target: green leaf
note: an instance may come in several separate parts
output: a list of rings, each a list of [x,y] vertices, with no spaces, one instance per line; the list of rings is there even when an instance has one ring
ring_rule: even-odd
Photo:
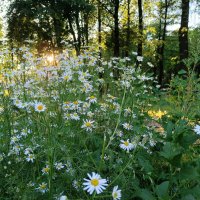
[[[147,173],[150,172],[154,171],[153,170],[153,168],[149,160],[148,159],[148,158],[143,157],[139,157],[138,159],[139,163],[144,169]]]
[[[191,145],[198,139],[198,136],[194,134],[189,134],[191,135],[183,135],[183,137],[179,140],[179,144],[185,148],[185,149],[189,147]]]
[[[193,195],[190,194],[186,196],[181,199],[182,200],[196,200]]]
[[[198,180],[200,175],[197,170],[198,170],[196,167],[187,165],[188,166],[184,166],[184,168],[182,168],[179,174],[179,179],[182,180],[196,180],[194,179]]]
[[[172,159],[176,156],[180,154],[181,152],[181,150],[179,146],[178,148],[175,144],[168,142],[167,141],[163,148],[163,151],[160,152],[160,155],[167,159],[171,160]]]
[[[133,196],[138,197],[139,197],[144,200],[155,200],[155,198],[149,190],[145,189],[141,189],[135,192],[137,193]]]
[[[165,200],[169,199],[168,191],[169,187],[169,181],[165,181],[159,185],[156,186],[156,192],[157,196],[161,199],[167,199]]]
[[[177,73],[180,75],[187,74],[187,72],[186,71],[182,69],[183,70],[181,70]]]

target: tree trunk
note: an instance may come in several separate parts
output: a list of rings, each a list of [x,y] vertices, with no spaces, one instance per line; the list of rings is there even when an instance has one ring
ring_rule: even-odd
[[[102,22],[101,19],[101,4],[100,0],[98,0],[98,38],[99,52],[99,58],[103,57],[102,56],[101,41],[102,43],[101,29]]]
[[[138,4],[139,20],[139,27],[138,25],[139,30],[138,45],[138,56],[142,56],[143,54],[143,49],[142,51],[143,47],[143,13],[142,4],[142,0],[138,0]]]
[[[102,53],[101,42],[102,42],[101,29],[102,24],[101,17],[101,13],[102,7],[101,9],[101,4],[100,0],[98,0],[98,37],[99,53],[99,67],[103,66],[101,64]],[[103,95],[103,85],[100,84],[99,89],[99,93],[101,98]],[[103,73],[101,72],[99,72],[99,78],[102,79],[103,77]]]
[[[165,5],[164,20],[163,31],[161,40],[162,42],[161,47],[160,45],[158,49],[159,57],[159,63],[158,61],[159,66],[158,66],[159,68],[158,81],[161,86],[163,85],[164,71],[164,53],[165,43],[166,33],[167,21],[168,9],[169,5],[168,4],[168,0],[165,0]]]
[[[180,63],[177,70],[178,71],[182,69],[186,69],[186,67],[184,63],[183,64],[183,59],[187,59],[188,57],[188,32],[189,14],[189,0],[182,0],[182,8],[181,25],[179,31],[179,49],[180,59]]]
[[[118,14],[119,10],[119,0],[115,0],[114,3],[115,1],[114,10],[114,57],[119,57],[119,18]]]
[[[80,53],[80,51],[77,44],[77,40],[75,32],[73,28],[72,20],[70,16],[68,16],[68,21],[70,29],[70,31],[72,35],[74,43],[74,46],[76,51],[76,55],[79,55]]]
[[[120,53],[119,44],[119,0],[114,0],[114,57],[119,57]],[[114,69],[113,72],[114,78],[116,81],[119,77],[119,71],[118,69]]]
[[[130,45],[130,0],[127,0],[127,28],[126,43],[126,57],[130,56],[129,55]]]

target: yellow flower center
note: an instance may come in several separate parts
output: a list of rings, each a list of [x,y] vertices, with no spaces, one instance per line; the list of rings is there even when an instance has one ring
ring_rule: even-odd
[[[68,81],[66,80],[69,80],[69,76],[65,76],[64,79],[64,80]]]
[[[40,186],[41,189],[46,189],[46,184],[43,184],[41,185]]]
[[[97,179],[92,179],[91,182],[92,185],[96,187],[97,186],[99,185],[99,180]]]
[[[47,173],[49,172],[49,168],[44,168],[44,172]]]
[[[43,108],[43,104],[42,106],[41,104],[37,106],[38,111],[39,110],[43,110],[44,106]]]
[[[86,122],[85,125],[87,127],[91,127],[91,123],[90,122]]]
[[[114,192],[113,194],[113,198],[117,198],[118,196],[117,192]]]
[[[125,146],[128,146],[129,144],[128,140],[127,142],[126,140],[124,143]]]
[[[95,99],[95,96],[90,96],[90,99]]]
[[[78,101],[74,101],[73,104],[78,105]]]

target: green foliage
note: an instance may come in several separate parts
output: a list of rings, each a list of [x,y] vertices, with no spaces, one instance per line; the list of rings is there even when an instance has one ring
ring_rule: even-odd
[[[199,132],[193,128],[198,124],[199,110],[197,100],[199,96],[199,80],[192,71],[181,73],[171,81],[169,90],[161,92],[154,88],[152,75],[143,72],[139,67],[136,71],[133,60],[114,58],[108,61],[101,60],[101,66],[96,53],[87,51],[78,57],[73,57],[70,50],[57,56],[53,62],[47,62],[45,58],[37,58],[26,49],[22,52],[23,63],[13,59],[13,68],[8,67],[1,69],[0,84],[0,121],[0,153],[0,176],[1,180],[0,187],[1,198],[24,199],[36,200],[41,199],[59,199],[61,195],[66,195],[68,199],[112,199],[113,186],[119,185],[122,195],[121,199],[165,200],[188,199],[200,199],[200,183]],[[88,173],[97,173],[109,183],[100,194],[90,195],[84,188],[83,184]],[[5,50],[1,55],[2,64],[11,62]],[[120,77],[117,81],[113,79],[113,71],[116,67],[120,72]],[[99,79],[99,72],[103,72],[103,78]],[[99,88],[103,88],[103,92],[101,94]],[[191,92],[187,87],[196,92]]]

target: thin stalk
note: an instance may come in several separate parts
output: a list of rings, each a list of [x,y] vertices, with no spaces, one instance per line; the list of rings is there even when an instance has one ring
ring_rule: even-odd
[[[120,109],[120,111],[117,122],[115,129],[111,137],[110,138],[110,139],[105,149],[106,151],[107,149],[110,145],[115,135],[119,125],[121,117],[122,109],[124,102],[126,94],[126,89],[125,87],[124,92],[121,104]]]

